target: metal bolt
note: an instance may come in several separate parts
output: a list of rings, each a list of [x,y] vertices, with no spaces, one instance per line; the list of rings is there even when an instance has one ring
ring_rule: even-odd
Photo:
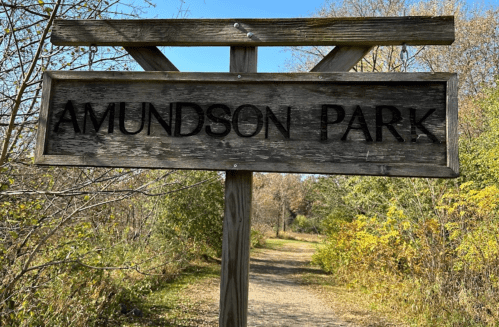
[[[237,168],[237,164],[234,164],[234,168]]]
[[[234,26],[235,28],[239,28],[240,26],[240,24],[239,23],[235,23]]]
[[[254,35],[252,32],[248,32],[247,35],[248,38],[252,38]]]
[[[237,76],[239,80],[242,76],[240,75],[239,75]]]
[[[319,75],[319,79],[322,79],[324,77],[320,76]]]

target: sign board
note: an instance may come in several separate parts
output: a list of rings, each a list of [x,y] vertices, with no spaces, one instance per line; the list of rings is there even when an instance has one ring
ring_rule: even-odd
[[[35,162],[39,164],[60,165],[225,170],[248,170],[252,171],[432,177],[456,177],[458,173],[457,144],[457,75],[446,73],[301,73],[291,74],[140,72],[46,72],[44,76],[42,107]]]

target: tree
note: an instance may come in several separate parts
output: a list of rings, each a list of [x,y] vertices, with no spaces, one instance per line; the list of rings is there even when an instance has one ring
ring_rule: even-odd
[[[278,238],[281,228],[284,232],[298,214],[305,214],[307,209],[307,205],[304,186],[299,175],[293,174],[263,174],[257,173],[254,177],[253,206],[253,224],[258,225],[265,225],[273,227]]]
[[[499,12],[497,8],[484,9],[479,7],[471,7],[461,0],[440,1],[432,0],[380,0],[374,1],[352,0],[327,1],[322,9],[318,11],[317,16],[324,17],[366,17],[451,15],[455,17],[455,42],[450,46],[412,46],[407,48],[408,52],[407,57],[402,55],[400,46],[376,46],[354,67],[352,71],[363,72],[390,72],[405,71],[458,72],[460,100],[468,96],[479,94],[482,88],[494,85],[495,79],[499,72],[499,49],[498,44],[499,32],[496,28],[499,22]],[[292,60],[288,65],[290,69],[298,71],[308,71],[332,49],[329,47],[297,47],[292,52]]]
[[[479,117],[469,117],[474,119],[468,124],[479,130],[478,134],[469,132],[461,136],[460,143],[461,169],[463,177],[463,181],[472,182],[477,186],[481,188],[499,184],[499,145],[497,141],[499,138],[499,89],[496,85],[496,87],[484,90],[483,94],[478,97],[473,104],[475,111],[480,113]]]
[[[126,52],[120,47],[102,47],[95,53],[87,47],[56,47],[49,42],[53,22],[55,18],[72,19],[136,18],[152,3],[121,0],[62,1],[13,0],[0,2],[0,15],[3,33],[0,37],[1,96],[0,105],[0,247],[0,325],[56,325],[88,325],[95,322],[105,310],[111,315],[111,303],[117,299],[125,288],[118,289],[110,281],[108,272],[138,274],[160,275],[167,261],[163,256],[162,245],[151,240],[151,233],[158,208],[158,199],[179,189],[169,178],[173,171],[163,171],[153,174],[146,170],[131,169],[35,167],[32,163],[40,101],[42,73],[46,70],[82,70],[86,69],[113,70],[127,70],[133,66]]]
[[[221,173],[206,171],[179,171],[171,175],[169,180],[177,182],[177,189],[186,189],[167,197],[162,197],[158,210],[158,216],[156,226],[156,230],[165,241],[171,244],[176,250],[186,253],[196,253],[196,246],[203,247],[217,255],[221,255],[222,248],[224,201],[224,186]]]
[[[59,0],[52,3],[47,3],[43,1],[27,1],[14,0],[3,1],[0,7],[2,19],[2,29],[4,33],[1,39],[2,54],[0,59],[2,103],[1,107],[2,127],[2,148],[0,158],[0,164],[5,164],[9,158],[26,160],[32,149],[32,143],[35,136],[39,105],[42,73],[46,70],[77,70],[91,68],[96,68],[104,70],[128,69],[130,61],[123,49],[119,47],[110,47],[101,49],[96,53],[91,53],[89,47],[61,47],[53,46],[49,41],[50,33],[54,19],[99,19],[113,17],[137,17],[141,12],[142,7],[133,5],[121,0],[107,1],[102,0],[88,1],[65,1]],[[89,55],[95,56],[91,62]]]

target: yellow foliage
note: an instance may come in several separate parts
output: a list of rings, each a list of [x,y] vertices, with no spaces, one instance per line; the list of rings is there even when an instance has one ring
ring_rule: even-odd
[[[338,232],[330,235],[325,246],[316,253],[314,261],[322,266],[326,271],[333,272],[338,280],[342,280],[348,285],[368,290],[373,300],[381,302],[389,298],[403,300],[415,314],[425,316],[432,321],[445,321],[445,315],[457,312],[466,317],[480,317],[487,327],[488,322],[499,321],[499,298],[499,221],[498,216],[499,190],[495,185],[475,190],[472,183],[466,183],[457,188],[449,191],[443,195],[433,217],[408,218],[394,200],[388,209],[385,217],[358,216],[353,222],[343,222]]]

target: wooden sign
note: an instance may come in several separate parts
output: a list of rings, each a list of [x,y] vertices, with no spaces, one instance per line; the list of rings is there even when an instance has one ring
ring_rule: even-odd
[[[342,73],[266,74],[145,72],[45,72],[43,99],[35,162],[39,164],[62,165],[227,170],[249,170],[254,171],[436,177],[455,177],[458,173],[457,146],[457,102],[455,74],[403,73],[386,74]]]
[[[225,211],[220,294],[220,326],[247,326],[252,171],[378,175],[420,177],[457,177],[459,172],[457,134],[457,78],[455,74],[403,73],[347,73],[376,45],[445,45],[454,42],[454,17],[404,17],[314,18],[280,19],[67,20],[56,20],[50,38],[55,46],[122,46],[147,71],[177,71],[175,67],[156,46],[230,46],[230,74],[162,72],[47,72],[44,76],[42,104],[35,160],[36,164],[226,170]],[[257,74],[257,46],[307,46],[336,46],[308,74]]]

